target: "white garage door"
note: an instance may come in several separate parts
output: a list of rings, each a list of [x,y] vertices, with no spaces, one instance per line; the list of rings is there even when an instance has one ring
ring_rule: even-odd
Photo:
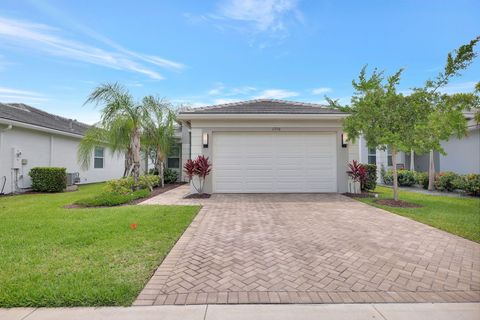
[[[297,193],[308,192],[337,192],[336,169],[336,133],[304,132],[214,132],[213,137],[213,192],[220,193],[268,193],[293,192]]]

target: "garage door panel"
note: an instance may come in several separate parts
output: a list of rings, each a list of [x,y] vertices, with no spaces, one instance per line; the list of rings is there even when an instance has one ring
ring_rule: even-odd
[[[213,137],[212,149],[213,155],[213,192],[242,192],[251,193],[274,192],[336,192],[336,137],[335,133],[303,132],[214,132]]]

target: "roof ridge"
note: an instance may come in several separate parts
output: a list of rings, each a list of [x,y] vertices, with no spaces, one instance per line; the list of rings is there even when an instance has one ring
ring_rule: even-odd
[[[226,103],[205,106],[201,107],[192,108],[189,110],[211,110],[217,108],[235,106],[245,104],[249,104],[259,102],[276,102],[290,104],[295,105],[315,107],[322,108],[327,108],[329,106],[316,103],[310,103],[298,101],[284,100],[280,99],[266,98],[260,98],[254,99],[244,100]]]
[[[68,121],[72,121],[72,123],[76,123],[83,126],[88,127],[92,126],[91,125],[81,122],[76,119],[69,118],[55,114],[47,112],[38,108],[28,105],[24,103],[0,103],[1,104],[21,110],[16,105],[22,106],[28,108],[26,109],[30,109],[28,111],[24,110],[21,111],[31,112],[35,112],[42,115],[49,116],[54,118],[63,120]]]

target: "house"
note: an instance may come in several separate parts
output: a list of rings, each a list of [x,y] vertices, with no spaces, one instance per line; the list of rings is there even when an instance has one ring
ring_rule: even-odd
[[[460,138],[453,136],[447,141],[443,141],[441,145],[447,154],[443,155],[438,152],[434,152],[435,171],[438,172],[452,171],[459,174],[480,173],[480,126],[473,118],[473,112],[467,112],[465,115],[467,122],[468,129],[465,137]],[[359,158],[362,163],[376,164],[379,171],[382,166],[387,170],[392,168],[392,157],[390,149],[382,150],[367,147],[366,141],[361,137],[359,140]],[[399,152],[397,156],[397,161],[398,167],[421,172],[427,172],[429,169],[429,154],[418,155],[414,153],[413,162],[412,164],[410,153]]]
[[[206,181],[205,192],[222,193],[273,193],[345,192],[347,188],[346,163],[358,158],[359,151],[356,144],[346,143],[342,131],[342,121],[348,114],[317,104],[268,99],[260,99],[233,103],[217,105],[180,111],[177,118],[183,124],[182,156],[182,164],[189,158],[193,159],[200,155],[208,156],[213,166],[212,173]]]
[[[0,192],[6,193],[19,192],[27,189],[32,185],[28,174],[31,168],[39,166],[65,167],[68,173],[79,173],[80,183],[88,183],[99,182],[121,177],[124,170],[124,155],[113,154],[108,148],[99,145],[92,154],[91,167],[87,170],[82,170],[77,161],[77,147],[85,132],[90,126],[74,120],[51,114],[24,104],[15,103],[5,104],[0,104]]]

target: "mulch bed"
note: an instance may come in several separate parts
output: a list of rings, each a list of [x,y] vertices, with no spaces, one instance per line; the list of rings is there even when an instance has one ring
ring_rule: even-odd
[[[194,194],[190,194],[184,197],[186,199],[206,199],[211,197],[211,194],[204,193],[200,194],[196,193]]]
[[[135,205],[146,200],[173,189],[185,184],[186,183],[175,183],[173,184],[169,184],[165,185],[162,189],[161,187],[154,188],[150,195],[147,197],[134,200],[130,202],[126,203],[116,206],[92,206],[90,207],[74,204],[65,205],[64,208],[69,209],[91,208],[109,208],[122,206],[129,205]]]
[[[165,192],[174,189],[186,183],[175,183],[173,184],[167,184],[162,188],[160,187],[154,188],[150,195],[150,196],[147,197],[134,200],[126,204],[131,205],[137,204],[139,203],[149,199]]]
[[[419,208],[423,206],[417,204],[404,201],[400,200],[396,201],[392,199],[378,199],[380,200],[375,200],[374,202],[381,205],[384,205],[392,207],[411,208]]]
[[[378,195],[375,193],[363,192],[358,194],[352,193],[343,193],[343,195],[353,198],[374,198]]]

